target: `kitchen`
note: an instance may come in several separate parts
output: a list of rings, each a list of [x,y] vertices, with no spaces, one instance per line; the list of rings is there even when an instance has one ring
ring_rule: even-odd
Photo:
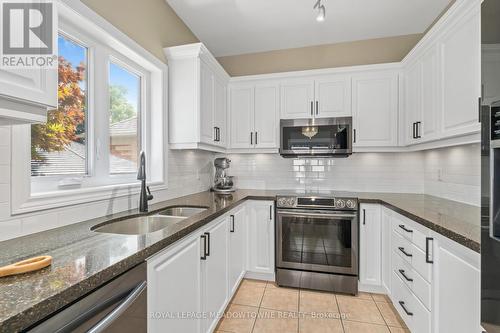
[[[406,5],[391,0],[350,2],[332,0],[278,1],[85,0],[19,1],[0,1],[3,36],[0,52],[0,296],[0,332],[414,332],[500,332],[496,229],[496,167],[500,58],[498,28],[499,0],[428,0]],[[38,67],[24,61],[37,58]]]

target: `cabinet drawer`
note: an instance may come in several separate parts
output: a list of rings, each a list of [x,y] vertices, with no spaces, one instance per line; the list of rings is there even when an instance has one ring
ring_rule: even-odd
[[[392,225],[394,230],[414,244],[421,249],[425,251],[426,241],[427,236],[424,227],[417,226],[417,223],[409,219],[398,214],[394,215]]]
[[[393,230],[392,234],[392,238],[393,250],[395,252],[402,258],[411,265],[412,268],[422,275],[425,280],[430,282],[432,277],[432,265],[426,262],[425,252],[405,238],[397,232]]]
[[[420,300],[428,310],[431,306],[431,285],[419,274],[405,261],[400,257],[397,253],[393,252],[392,257],[392,262],[393,270],[406,285]]]
[[[408,288],[395,272],[393,272],[392,284],[393,288],[392,298],[392,302],[411,332],[422,333],[431,333],[431,316],[429,311],[425,307]]]

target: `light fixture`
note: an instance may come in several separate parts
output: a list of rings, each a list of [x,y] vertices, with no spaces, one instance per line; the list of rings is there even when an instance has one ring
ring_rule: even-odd
[[[318,22],[322,22],[325,20],[326,14],[326,9],[324,5],[322,3],[321,5],[321,0],[317,0],[317,1],[314,6],[313,9],[317,9],[318,10],[318,14],[316,18],[316,19]]]
[[[318,127],[316,126],[304,126],[306,127],[302,127],[302,134],[310,139],[316,135],[317,135],[318,131]]]

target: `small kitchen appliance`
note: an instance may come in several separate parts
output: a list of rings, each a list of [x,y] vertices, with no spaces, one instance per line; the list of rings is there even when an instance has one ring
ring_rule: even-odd
[[[217,158],[214,160],[215,172],[214,184],[211,190],[218,193],[230,193],[235,191],[234,186],[233,180],[233,176],[228,176],[226,170],[229,168],[231,160],[227,158]]]
[[[300,288],[321,290],[345,293],[356,295],[358,291],[358,219],[357,210],[359,201],[355,198],[317,195],[293,196],[277,196],[276,227],[276,281],[278,285]]]

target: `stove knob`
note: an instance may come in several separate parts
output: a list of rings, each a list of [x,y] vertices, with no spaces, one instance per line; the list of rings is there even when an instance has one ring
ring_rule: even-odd
[[[346,208],[353,209],[354,209],[356,205],[354,201],[352,200],[347,200],[346,206],[348,207]]]
[[[337,201],[336,199],[335,206],[337,208],[344,208],[346,204],[344,200],[340,199],[338,199]]]

